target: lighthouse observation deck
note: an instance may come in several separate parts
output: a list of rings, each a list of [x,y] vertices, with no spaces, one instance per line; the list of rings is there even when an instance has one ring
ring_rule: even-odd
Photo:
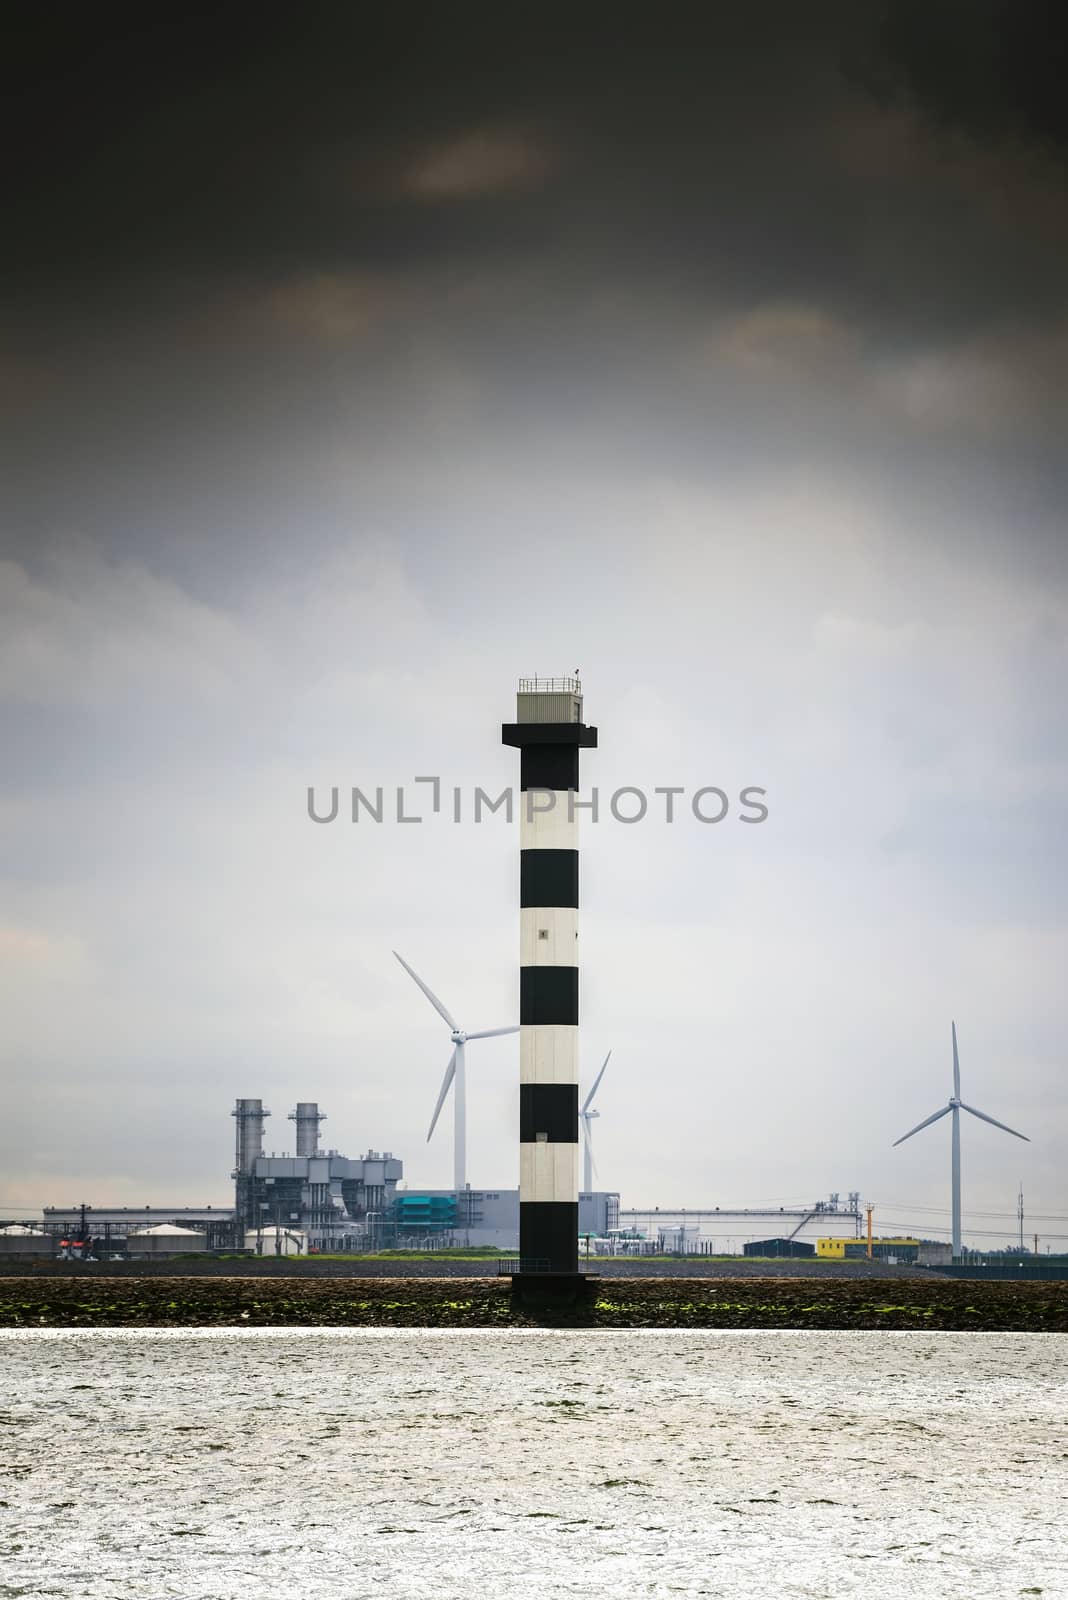
[[[582,724],[582,683],[577,677],[545,678],[520,678],[517,699],[517,724],[531,723],[548,724],[561,723]]]

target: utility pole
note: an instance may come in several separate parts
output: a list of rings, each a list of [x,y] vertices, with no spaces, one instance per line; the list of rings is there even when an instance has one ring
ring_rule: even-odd
[[[1019,1249],[1022,1255],[1024,1249],[1024,1195],[1021,1181],[1018,1198]]]
[[[1036,1258],[1038,1254],[1039,1237],[1037,1233],[1034,1233],[1034,1251]]]
[[[873,1254],[873,1242],[872,1227],[873,1205],[868,1204],[866,1208],[867,1216],[867,1259],[871,1261]]]

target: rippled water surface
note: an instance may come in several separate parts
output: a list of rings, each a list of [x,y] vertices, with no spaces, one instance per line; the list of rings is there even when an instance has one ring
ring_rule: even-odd
[[[275,1330],[4,1334],[1,1338],[0,1596],[106,1597],[110,1600],[313,1600],[607,1596],[885,1596],[889,1600],[1068,1595],[1068,1335],[678,1332],[581,1333]]]

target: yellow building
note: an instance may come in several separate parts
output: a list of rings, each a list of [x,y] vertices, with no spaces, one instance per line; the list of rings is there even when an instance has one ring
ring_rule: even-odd
[[[828,1260],[851,1260],[866,1259],[868,1254],[867,1238],[843,1237],[818,1238],[816,1252],[817,1258]],[[920,1240],[912,1237],[879,1237],[872,1240],[872,1259],[884,1260],[891,1257],[899,1261],[915,1261],[920,1247]]]

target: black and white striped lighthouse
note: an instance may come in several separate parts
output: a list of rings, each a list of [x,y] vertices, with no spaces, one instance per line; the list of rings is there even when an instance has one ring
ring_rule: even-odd
[[[520,679],[516,723],[502,726],[502,743],[521,749],[520,848],[520,1271],[572,1275],[578,1272],[578,1053],[579,981],[577,927],[579,896],[578,819],[575,804],[579,783],[579,750],[597,746],[597,729],[583,724],[581,683],[576,679]]]

